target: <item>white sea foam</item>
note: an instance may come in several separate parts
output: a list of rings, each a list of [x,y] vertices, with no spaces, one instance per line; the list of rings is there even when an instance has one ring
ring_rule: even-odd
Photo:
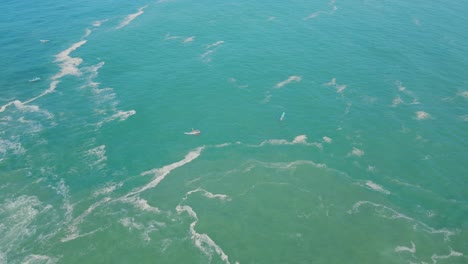
[[[427,233],[432,234],[442,234],[445,241],[449,241],[451,236],[456,232],[448,230],[444,228],[440,229],[435,229],[422,222],[421,222],[403,214],[391,208],[381,204],[375,203],[368,201],[359,201],[354,204],[350,210],[348,210],[348,214],[352,214],[359,213],[360,207],[365,206],[369,206],[374,208],[374,212],[381,217],[388,219],[395,220],[401,219],[408,222],[412,225],[414,230],[421,230]]]
[[[271,99],[272,95],[268,90],[267,93],[266,92],[265,97],[262,101],[263,105],[264,104],[268,103]]]
[[[17,100],[13,102],[14,106],[19,110],[23,112],[32,112],[39,113],[45,116],[49,119],[51,119],[55,116],[54,115],[47,111],[39,108],[39,106],[33,105],[26,105]],[[37,121],[33,121],[25,120],[24,117],[22,117],[18,120],[21,122],[26,123],[38,123]]]
[[[150,233],[154,231],[158,230],[158,228],[165,226],[165,223],[158,222],[156,221],[151,221],[147,226],[143,225],[145,224],[137,223],[133,217],[128,217],[124,218],[119,220],[119,221],[123,226],[127,228],[131,231],[134,229],[137,230],[143,230],[142,234],[143,238],[148,243],[151,239],[149,236]]]
[[[130,110],[128,111],[119,111],[111,117],[113,119],[111,120],[118,119],[121,121],[125,121],[129,117],[136,114],[136,111],[134,110]]]
[[[179,161],[165,166],[161,168],[154,169],[141,173],[142,176],[149,175],[154,175],[153,179],[148,183],[142,187],[125,195],[124,198],[137,194],[149,189],[156,187],[171,171],[188,163],[189,163],[199,157],[204,148],[205,147],[199,147],[194,150],[189,152],[183,159]]]
[[[187,43],[192,42],[195,40],[195,36],[190,36],[192,37],[188,37],[183,40],[183,43]]]
[[[0,107],[0,112],[4,112],[6,108],[12,105],[16,106],[18,109],[23,110],[35,111],[39,110],[39,107],[35,106],[31,106],[31,107],[25,105],[45,95],[54,91],[59,81],[52,81],[48,89],[39,95],[35,97],[24,102],[22,102],[18,100],[11,101],[4,105]],[[43,110],[42,109],[43,113],[48,113],[49,117],[54,117],[48,112]]]
[[[222,248],[217,245],[207,234],[201,234],[196,232],[195,227],[198,221],[197,215],[190,206],[184,205],[185,206],[177,205],[176,210],[179,214],[183,212],[187,212],[191,217],[196,220],[190,224],[190,228],[191,238],[195,246],[201,250],[205,254],[209,257],[211,263],[211,259],[213,251],[218,255],[224,263],[229,264],[229,258],[222,249]]]
[[[460,117],[464,122],[468,122],[468,114],[466,115],[464,115]]]
[[[95,191],[93,195],[95,197],[96,197],[100,195],[106,195],[111,193],[115,190],[123,186],[123,182],[118,182],[120,183],[110,183],[106,184],[106,186],[100,189]]]
[[[80,234],[79,232],[78,225],[82,223],[84,219],[98,207],[112,200],[108,197],[106,197],[93,204],[88,208],[80,215],[72,220],[67,230],[68,235],[60,240],[62,241],[60,242],[67,242],[75,239],[81,237],[89,235],[94,233],[100,229],[96,230],[84,234]]]
[[[326,86],[335,86],[336,84],[336,78],[332,78],[331,81],[324,84]]]
[[[101,84],[94,81],[94,80],[98,75],[99,71],[105,64],[104,60],[98,63],[98,64],[87,67],[82,68],[82,70],[83,72],[88,74],[87,81],[88,79],[88,81],[84,87],[88,87],[92,88],[93,93],[98,94],[102,92],[102,90],[104,90],[107,88],[102,89],[98,89],[98,86]]]
[[[63,197],[63,202],[62,209],[64,209],[65,213],[64,212],[65,218],[65,223],[70,223],[73,219],[73,212],[74,208],[72,204],[71,203],[69,193],[69,188],[66,184],[64,180],[65,179],[61,179],[57,186],[52,188],[57,192],[57,194]]]
[[[403,104],[403,101],[399,95],[395,97],[392,102],[392,106],[395,107],[401,104],[402,102]]]
[[[339,84],[336,82],[336,78],[332,78],[332,80],[331,81],[324,84],[322,85],[326,86],[330,86],[334,88],[335,88],[336,92],[342,94],[347,87],[348,86],[343,84]]]
[[[397,85],[398,91],[399,91],[401,92],[406,90],[406,87],[403,86],[401,81],[396,81],[395,84]]]
[[[6,108],[14,103],[12,100],[11,102],[9,102],[6,104],[0,107],[0,112],[4,112],[4,111]]]
[[[352,151],[347,155],[350,155],[360,157],[364,155],[365,154],[363,150],[358,149],[354,147],[353,147]]]
[[[205,190],[201,190],[203,191],[203,195],[208,198],[211,199],[213,199],[217,198],[221,200],[226,200],[230,201],[231,199],[231,198],[224,194],[213,194]]]
[[[108,19],[103,19],[105,20],[100,20],[93,22],[92,26],[93,25],[95,27],[100,27],[103,23],[108,21]]]
[[[395,252],[404,252],[406,251],[414,254],[416,251],[416,247],[412,240],[411,243],[412,247],[411,248],[403,246],[398,246],[395,248]]]
[[[388,195],[389,193],[390,195],[390,191],[387,190],[382,187],[382,186],[375,183],[371,181],[366,181],[365,183],[365,187],[366,186],[371,189],[375,191],[381,192]]]
[[[97,123],[97,127],[101,127],[105,123],[110,122],[116,120],[120,121],[124,121],[131,116],[136,114],[135,110],[122,111],[117,109],[118,103],[115,99],[116,95],[113,91],[113,89],[108,87],[106,88],[99,88],[100,84],[94,81],[94,80],[98,75],[100,69],[106,64],[103,60],[95,65],[89,66],[82,69],[83,73],[86,73],[87,77],[87,83],[81,88],[91,88],[92,93],[95,95],[94,98],[96,104],[105,106],[103,109],[96,108],[94,112],[107,116],[103,120]]]
[[[98,228],[98,229],[85,233],[74,232],[69,235],[68,236],[61,239],[61,241],[62,243],[74,240],[78,238],[88,236],[93,234],[97,232],[102,230],[102,228]]]
[[[0,117],[0,122],[1,122],[0,124],[6,124],[14,119],[10,116],[2,116],[4,117]],[[3,135],[5,134],[5,131],[1,131],[0,134]]]
[[[422,159],[421,157],[421,160],[428,160],[432,159],[432,156],[430,155],[424,155]]]
[[[131,116],[136,114],[136,111],[134,110],[124,111],[120,111],[120,110],[116,112],[118,113],[113,114],[112,116],[105,119],[103,120],[105,121],[98,122],[97,125],[99,127],[103,125],[103,123],[105,123],[110,122],[115,120],[124,121],[130,117]],[[100,89],[101,91],[104,89]],[[112,97],[113,99],[113,96]]]
[[[133,196],[131,197],[125,197],[121,199],[120,200],[120,201],[127,202],[132,204],[136,207],[143,211],[145,211],[155,213],[159,213],[161,212],[159,208],[150,206],[146,200],[137,196]]]
[[[134,218],[132,217],[128,217],[124,218],[119,220],[119,221],[122,225],[130,230],[134,229],[139,230],[143,229],[144,227],[144,225],[137,223],[136,223]]]
[[[422,111],[417,111],[416,114],[416,119],[420,120],[424,120],[432,118],[431,117],[431,115],[426,112]]]
[[[352,209],[348,210],[348,214],[354,214],[359,212],[361,206],[368,205],[374,207],[376,212],[381,216],[388,219],[404,219],[410,221],[411,221],[415,220],[405,215],[400,213],[395,210],[384,205],[379,204],[368,201],[359,201],[353,205]]]
[[[464,92],[459,92],[457,95],[466,99],[468,99],[468,91],[462,91]]]
[[[276,84],[275,87],[276,88],[280,88],[294,81],[295,82],[300,82],[302,78],[300,77],[302,76],[290,76],[289,78],[281,82]]]
[[[307,165],[315,167],[321,169],[325,169],[327,168],[326,164],[318,163],[308,160],[295,160],[297,161],[287,162],[265,162],[255,161],[256,164],[260,164],[262,166],[266,168],[279,169],[286,170],[295,169],[299,166]],[[249,165],[249,169],[247,171],[254,167],[251,167]]]
[[[210,49],[212,50],[209,50],[204,53],[199,57],[204,58],[208,56],[214,52],[214,51],[220,47],[218,46],[224,43],[225,42],[221,40],[214,43],[210,44],[206,46],[206,49]],[[211,58],[208,58],[203,61],[207,62],[211,61]],[[212,49],[210,48],[214,48]]]
[[[182,38],[179,36],[171,36],[168,32],[165,36],[164,40],[172,40]]]
[[[317,11],[304,18],[304,20],[307,20],[318,17],[321,14],[331,15],[338,9],[336,5],[334,5],[335,1],[333,0],[329,2],[329,6],[330,5],[332,6],[332,10],[327,12],[328,11]]]
[[[232,145],[232,143],[221,143],[223,144],[218,144],[214,146],[217,148],[221,148],[226,147]]]
[[[420,104],[417,97],[414,94],[414,93],[409,90],[404,86],[403,87],[402,82],[398,81],[395,82],[395,83],[397,87],[399,92],[401,92],[412,100],[413,101],[409,104]]]
[[[31,79],[30,78],[29,82],[36,82],[42,79],[39,77],[35,77]]]
[[[20,142],[11,141],[4,139],[0,139],[0,157],[3,157],[10,153],[14,154],[15,155],[20,155],[24,153],[25,153],[25,149],[22,146]]]
[[[92,32],[92,30],[88,28],[85,30],[85,33],[83,37],[81,38],[85,38],[89,36]]]
[[[147,6],[147,5],[138,9],[138,12],[128,15],[121,23],[120,25],[115,28],[118,29],[119,29],[124,27],[131,23],[131,22],[139,16],[145,12],[143,11]]]
[[[450,253],[447,255],[439,255],[433,254],[431,258],[433,262],[433,264],[437,263],[437,260],[442,259],[447,259],[451,257],[460,257],[464,255],[460,252],[455,251],[452,249],[450,249]]]
[[[317,11],[304,18],[304,20],[307,20],[318,17],[321,14],[325,14],[328,12],[322,11]]]
[[[78,57],[74,58],[75,57],[70,57],[70,53],[71,53],[83,45],[88,41],[84,40],[83,40],[73,44],[72,46],[56,55],[56,59],[55,62],[59,63],[60,69],[61,67],[60,72],[53,76],[51,80],[56,80],[64,76],[69,75],[73,75],[77,76],[81,75],[81,73],[78,68],[78,66],[82,63],[82,59]]]
[[[152,239],[149,236],[150,233],[159,229],[156,227],[160,227],[165,226],[165,223],[155,222],[151,222],[153,223],[149,223],[148,227],[145,227],[143,231],[143,239],[147,242],[148,242]]]
[[[53,92],[56,88],[59,83],[59,81],[52,81],[49,86],[49,88],[44,91],[44,92],[37,96],[24,102],[23,104],[27,104],[43,96]]]
[[[24,258],[22,262],[24,264],[54,264],[58,262],[58,258],[54,258],[49,256],[32,254]],[[0,258],[0,262],[1,264],[1,260]]]
[[[224,42],[225,41],[222,40],[218,41],[214,43],[210,44],[206,46],[206,49],[211,49],[209,48],[215,47],[224,43]]]
[[[299,145],[314,146],[320,149],[324,148],[323,147],[321,143],[317,143],[315,142],[311,143],[307,142],[307,136],[305,135],[297,135],[292,141],[288,141],[283,139],[272,139],[261,142],[259,145],[255,146],[260,147],[267,145]]]
[[[105,147],[106,147],[105,145],[101,145],[101,146],[96,147],[87,151],[87,154],[93,156],[96,160],[89,165],[91,166],[95,166],[107,160],[106,152]]]
[[[50,41],[48,40],[47,40],[41,39],[40,42],[42,43],[46,43]]]
[[[307,136],[305,135],[298,135],[300,136],[296,136],[293,140],[292,143],[295,144],[306,144],[307,142]]]
[[[348,87],[345,85],[337,85],[336,89],[337,93],[341,93]]]
[[[428,218],[431,218],[435,216],[437,214],[435,212],[431,210],[427,210],[425,213]]]
[[[36,196],[29,196],[23,195],[12,199],[7,199],[3,201],[3,204],[0,204],[0,212],[2,216],[2,222],[0,225],[0,240],[1,250],[5,253],[5,259],[9,252],[14,251],[18,252],[19,248],[16,248],[18,245],[36,233],[36,225],[33,224],[39,214],[51,208],[43,205]]]
[[[164,238],[166,239],[162,239],[161,244],[161,252],[163,252],[164,253],[171,244],[172,242],[172,240],[168,238]]]
[[[324,142],[328,143],[332,143],[332,139],[326,136],[325,136],[322,138]]]
[[[207,51],[201,55],[199,56],[202,58],[204,58],[214,52],[214,50],[209,50]]]
[[[13,101],[14,106],[18,109],[23,111],[30,112],[37,112],[39,111],[39,107],[34,105],[30,106],[24,104],[18,100],[14,100],[16,101]]]
[[[197,188],[197,189],[187,192],[183,200],[186,200],[191,194],[199,192],[202,192],[204,196],[210,199],[213,199],[218,198],[216,199],[231,201],[231,198],[228,196],[224,194],[214,194],[205,190],[201,188]]]

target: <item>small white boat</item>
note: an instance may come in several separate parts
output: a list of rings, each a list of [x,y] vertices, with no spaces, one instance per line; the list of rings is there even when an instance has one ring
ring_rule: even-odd
[[[188,132],[184,132],[184,134],[189,135],[198,135],[202,132],[199,130],[197,130],[192,128],[192,131]]]

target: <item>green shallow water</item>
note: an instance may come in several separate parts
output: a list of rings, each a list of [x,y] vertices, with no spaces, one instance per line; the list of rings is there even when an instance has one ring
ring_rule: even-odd
[[[5,13],[0,22],[0,105],[0,263],[418,263],[466,263],[468,220],[467,179],[467,82],[468,35],[465,31],[467,4],[455,1],[444,2],[326,1],[294,1],[286,3],[235,1],[194,1],[126,2],[109,0],[100,2],[62,3],[7,2],[0,4]],[[199,137],[183,134],[193,128],[201,130]]]

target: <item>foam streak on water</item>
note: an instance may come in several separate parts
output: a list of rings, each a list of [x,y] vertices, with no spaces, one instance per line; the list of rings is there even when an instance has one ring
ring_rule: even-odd
[[[311,142],[313,143],[307,142],[307,136],[305,135],[297,135],[292,141],[288,141],[284,139],[272,139],[261,142],[259,145],[253,145],[251,146],[262,147],[268,145],[297,145],[314,146],[320,149],[322,149],[322,145],[321,143]]]
[[[139,16],[145,12],[143,11],[147,6],[147,5],[138,9],[138,12],[129,15],[115,28],[118,29],[122,28],[124,27],[131,23],[131,22]]]
[[[156,260],[161,263],[182,262],[235,262],[227,255],[246,262],[271,263],[368,263],[466,263],[467,229],[466,175],[468,116],[468,90],[466,77],[468,1],[434,2],[421,8],[421,3],[410,1],[277,1],[267,5],[261,1],[175,1],[155,0],[109,6],[109,1],[49,1],[47,6],[39,1],[1,1],[0,53],[0,263],[92,263],[99,259],[115,259],[123,263]],[[193,127],[203,132],[197,137],[186,136],[182,133]]]
[[[125,195],[125,197],[132,196],[145,191],[152,188],[156,187],[171,171],[188,163],[189,163],[199,157],[204,148],[205,147],[199,147],[194,150],[188,153],[185,158],[179,161],[166,166],[141,173],[142,176],[153,175],[154,177],[149,183],[140,188]]]
[[[416,252],[416,248],[415,244],[411,241],[412,248],[411,246],[411,248],[403,246],[398,246],[395,248],[395,252],[404,252],[406,251],[414,254]]]
[[[384,218],[391,219],[402,219],[412,224],[415,230],[421,230],[430,234],[442,234],[445,241],[449,241],[451,236],[455,235],[456,233],[455,231],[451,231],[445,228],[437,229],[431,227],[424,223],[414,219],[391,208],[384,205],[375,203],[368,201],[359,201],[353,205],[352,209],[348,210],[348,213],[351,214],[359,213],[359,209],[363,206],[368,206],[373,207],[376,213],[380,216]]]
[[[211,252],[214,250],[219,256],[223,262],[229,264],[229,258],[221,248],[206,234],[201,234],[196,232],[195,227],[198,221],[197,215],[190,206],[184,205],[185,206],[177,205],[176,210],[179,214],[183,212],[187,212],[191,217],[196,220],[190,224],[190,229],[191,237],[196,247],[198,248],[205,254],[211,258]]]
[[[283,81],[276,84],[275,87],[276,88],[281,88],[286,85],[292,82],[299,82],[303,79],[302,78],[301,76],[290,76],[289,78]]]
[[[186,200],[191,194],[199,192],[202,192],[204,196],[210,199],[212,199],[217,198],[221,200],[225,200],[229,201],[232,199],[227,196],[228,195],[222,194],[212,194],[212,193],[200,188],[197,188],[197,189],[187,192],[183,200]]]
[[[53,76],[51,80],[55,80],[59,79],[64,76],[69,75],[75,75],[77,76],[81,74],[81,73],[77,67],[84,61],[81,58],[77,57],[70,57],[70,54],[77,49],[83,45],[87,42],[86,40],[82,40],[78,42],[73,44],[72,46],[56,55],[56,59],[55,62],[59,63],[60,68],[61,68],[60,72]]]
[[[85,236],[93,234],[99,230],[95,230],[87,233],[81,234],[80,234],[79,230],[78,225],[82,223],[85,218],[90,214],[98,207],[112,200],[108,197],[106,197],[93,204],[88,208],[80,215],[71,221],[71,223],[68,227],[67,231],[68,235],[60,240],[63,242],[68,242],[68,241],[76,239],[76,238]]]

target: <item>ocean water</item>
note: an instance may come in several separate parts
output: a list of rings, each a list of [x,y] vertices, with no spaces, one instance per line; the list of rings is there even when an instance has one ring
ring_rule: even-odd
[[[373,0],[351,1],[248,1],[244,0],[92,1],[6,1],[1,1],[0,37],[0,263],[439,263],[468,263],[468,22],[466,1],[393,1]],[[193,128],[201,130],[200,136],[184,135]]]

